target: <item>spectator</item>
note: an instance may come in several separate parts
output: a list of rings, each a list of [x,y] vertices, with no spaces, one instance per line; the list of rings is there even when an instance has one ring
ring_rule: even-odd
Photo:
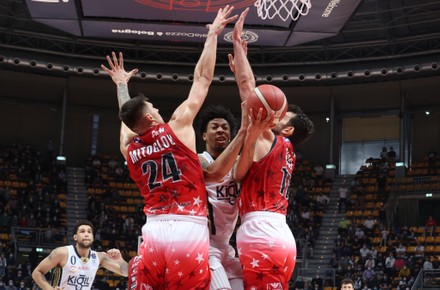
[[[315,277],[311,280],[312,289],[317,290],[322,290],[323,288],[323,279],[320,277],[319,272],[317,272]]]
[[[316,198],[318,205],[318,209],[325,209],[327,205],[328,205],[330,201],[329,197],[325,195],[321,192],[319,192]]]
[[[347,207],[348,203],[347,197],[349,193],[349,190],[346,185],[344,179],[344,182],[340,188],[338,189],[339,193],[339,199],[338,212],[341,213],[341,210],[343,204],[344,206],[345,212],[347,211]]]
[[[396,290],[406,290],[408,286],[407,283],[406,278],[401,278],[397,285]]]
[[[396,257],[394,264],[394,267],[396,271],[400,271],[400,269],[402,269],[406,264],[406,262],[402,255],[397,255],[397,259]]]
[[[365,264],[365,268],[369,268],[374,269],[375,267],[375,260],[370,256],[369,256],[366,261]]]
[[[344,217],[339,223],[338,227],[338,231],[340,235],[347,234],[348,228],[350,226],[351,222],[347,217]]]
[[[304,280],[302,276],[298,276],[298,277],[294,284],[294,289],[297,290],[304,290],[305,288],[305,284]]]
[[[425,250],[423,245],[419,242],[418,242],[415,248],[415,257],[423,257],[424,255],[424,250]]]
[[[393,148],[394,147],[390,147],[389,152],[388,150],[387,157],[388,165],[392,165],[395,164],[397,157],[397,155]]]
[[[406,278],[408,280],[411,276],[411,270],[405,265],[399,270],[398,277],[402,278]]]
[[[369,267],[365,269],[362,274],[362,278],[366,283],[368,285],[375,284],[371,282],[375,279],[375,274],[376,274],[374,270],[370,267]]]
[[[435,231],[436,224],[436,220],[434,219],[432,215],[430,215],[426,221],[425,224],[425,229],[424,234],[426,237],[426,232],[429,231],[430,235],[431,236],[432,236],[434,231]]]
[[[428,174],[435,174],[436,168],[436,162],[437,160],[436,153],[435,151],[431,151],[427,153],[428,167]]]
[[[325,170],[323,166],[321,164],[317,164],[314,168],[315,177],[317,182],[315,183],[319,186],[321,186],[324,178],[324,174]]]
[[[426,259],[423,264],[423,269],[426,270],[431,270],[433,269],[433,265],[432,262],[431,262],[429,257],[427,258]]]
[[[406,252],[406,247],[402,245],[404,244],[400,243],[399,242],[399,246],[396,249],[396,254],[398,255],[405,256]]]
[[[5,290],[17,290],[17,288],[14,284],[14,282],[11,278],[8,282],[8,284],[5,288],[7,289]]]
[[[394,272],[394,265],[396,260],[393,254],[393,253],[390,252],[388,257],[385,260],[385,269],[386,273],[390,276],[393,276]]]
[[[7,273],[7,264],[8,266],[7,260],[4,253],[1,253],[0,258],[0,278],[3,278]]]
[[[370,250],[368,249],[366,244],[363,244],[363,246],[359,251],[360,256],[362,259],[362,261],[366,261],[367,258],[370,252]]]
[[[387,244],[389,234],[389,230],[384,225],[381,231],[381,237],[380,246],[386,246]]]

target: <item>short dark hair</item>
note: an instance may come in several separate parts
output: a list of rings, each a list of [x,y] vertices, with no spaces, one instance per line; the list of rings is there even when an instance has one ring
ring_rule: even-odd
[[[352,279],[348,278],[344,278],[341,282],[341,288],[343,284],[344,285],[351,284],[354,288],[354,283]]]
[[[220,105],[213,105],[209,106],[200,111],[198,118],[198,129],[200,134],[205,133],[207,129],[208,124],[212,119],[219,118],[225,119],[228,123],[230,128],[231,134],[231,138],[235,134],[236,126],[235,118],[234,117],[230,110]]]
[[[92,223],[90,221],[86,220],[80,220],[82,221],[78,221],[75,225],[73,231],[73,235],[76,235],[78,230],[80,226],[85,225],[90,226],[92,230],[92,233],[94,233],[94,227]]]
[[[119,118],[126,126],[132,130],[137,124],[137,123],[144,113],[145,102],[149,100],[143,94],[139,94],[123,104],[119,111]]]
[[[291,142],[294,146],[302,143],[308,140],[314,132],[314,124],[302,110],[300,107],[294,104],[290,104],[288,107],[288,112],[293,112],[295,115],[295,117],[291,118],[288,123],[289,125],[294,127],[294,131],[292,135],[288,137]]]

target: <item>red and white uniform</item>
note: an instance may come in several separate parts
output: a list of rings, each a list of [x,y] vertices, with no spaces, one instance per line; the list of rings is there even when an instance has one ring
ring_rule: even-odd
[[[208,261],[209,239],[209,231],[207,225],[207,198],[202,169],[197,154],[184,145],[176,136],[168,124],[160,124],[151,128],[144,134],[134,139],[127,149],[127,162],[130,176],[136,183],[145,201],[144,211],[147,216],[147,221],[142,230],[143,241],[138,256],[130,262],[129,290],[140,289],[175,289],[192,288],[208,289],[210,277]]]
[[[269,153],[259,161],[253,163],[248,173],[241,183],[241,193],[238,203],[242,223],[237,234],[237,245],[241,264],[243,265],[243,276],[245,289],[288,289],[288,284],[294,269],[296,258],[296,247],[293,235],[286,222],[286,217],[288,203],[287,194],[296,159],[291,142],[286,138],[277,135]]]

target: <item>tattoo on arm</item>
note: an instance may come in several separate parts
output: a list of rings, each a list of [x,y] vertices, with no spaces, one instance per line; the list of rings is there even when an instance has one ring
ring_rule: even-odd
[[[209,164],[203,157],[199,157],[199,159],[202,169],[204,170],[208,168]]]
[[[121,108],[123,104],[129,100],[130,100],[130,97],[128,89],[128,85],[125,83],[118,83],[117,86],[117,95],[119,108]]]

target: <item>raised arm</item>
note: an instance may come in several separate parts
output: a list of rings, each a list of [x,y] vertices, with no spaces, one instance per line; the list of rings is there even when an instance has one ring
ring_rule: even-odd
[[[247,106],[245,101],[241,105],[242,116],[241,121],[241,125],[239,130],[234,138],[220,155],[216,159],[213,163],[209,163],[203,157],[199,157],[204,173],[205,181],[215,181],[220,182],[227,173],[231,170],[235,163],[243,145],[245,138],[247,129],[249,125],[249,119]]]
[[[105,252],[99,252],[100,263],[103,268],[104,266],[104,268],[125,277],[129,276],[128,275],[128,263],[123,259],[121,254],[119,250],[117,249],[112,249]]]
[[[243,33],[244,22],[250,8],[246,8],[241,14],[239,18],[234,27],[233,33],[233,37],[234,57],[233,59],[235,74],[236,81],[239,88],[240,96],[243,101],[247,100],[247,98],[256,86],[254,75],[250,64],[247,58],[247,46],[241,38]],[[230,59],[231,62],[231,56]]]
[[[246,175],[252,164],[254,160],[255,151],[258,139],[261,138],[267,129],[269,129],[273,121],[273,112],[269,115],[263,120],[261,119],[262,115],[262,109],[260,108],[256,118],[252,117],[252,109],[250,113],[251,117],[251,125],[248,127],[242,151],[236,164],[233,173],[233,177],[236,182],[241,182]]]
[[[208,25],[208,33],[202,53],[194,71],[194,80],[187,99],[177,108],[173,114],[169,123],[170,125],[181,140],[185,143],[185,137],[189,132],[184,132],[179,135],[179,130],[186,127],[192,127],[194,119],[201,107],[208,93],[209,87],[213,78],[216,60],[217,46],[217,37],[222,32],[226,25],[237,18],[237,15],[229,17],[235,7],[227,5],[226,7],[219,10],[215,19],[212,24]]]
[[[45,277],[45,274],[49,272],[52,269],[59,265],[63,266],[67,259],[68,252],[66,247],[60,247],[53,250],[46,258],[42,260],[32,273],[32,277],[39,287],[44,290],[53,290],[57,288],[52,287]]]
[[[125,72],[124,65],[123,55],[120,51],[119,56],[119,61],[114,52],[112,52],[112,57],[106,56],[107,61],[109,65],[110,69],[103,65],[100,66],[106,73],[110,75],[117,88],[117,96],[119,108],[120,109],[124,103],[131,99],[128,90],[128,82],[133,75],[138,71],[138,69],[134,69],[129,72]],[[120,137],[120,150],[125,159],[127,155],[127,146],[136,135],[136,134],[121,122]]]

